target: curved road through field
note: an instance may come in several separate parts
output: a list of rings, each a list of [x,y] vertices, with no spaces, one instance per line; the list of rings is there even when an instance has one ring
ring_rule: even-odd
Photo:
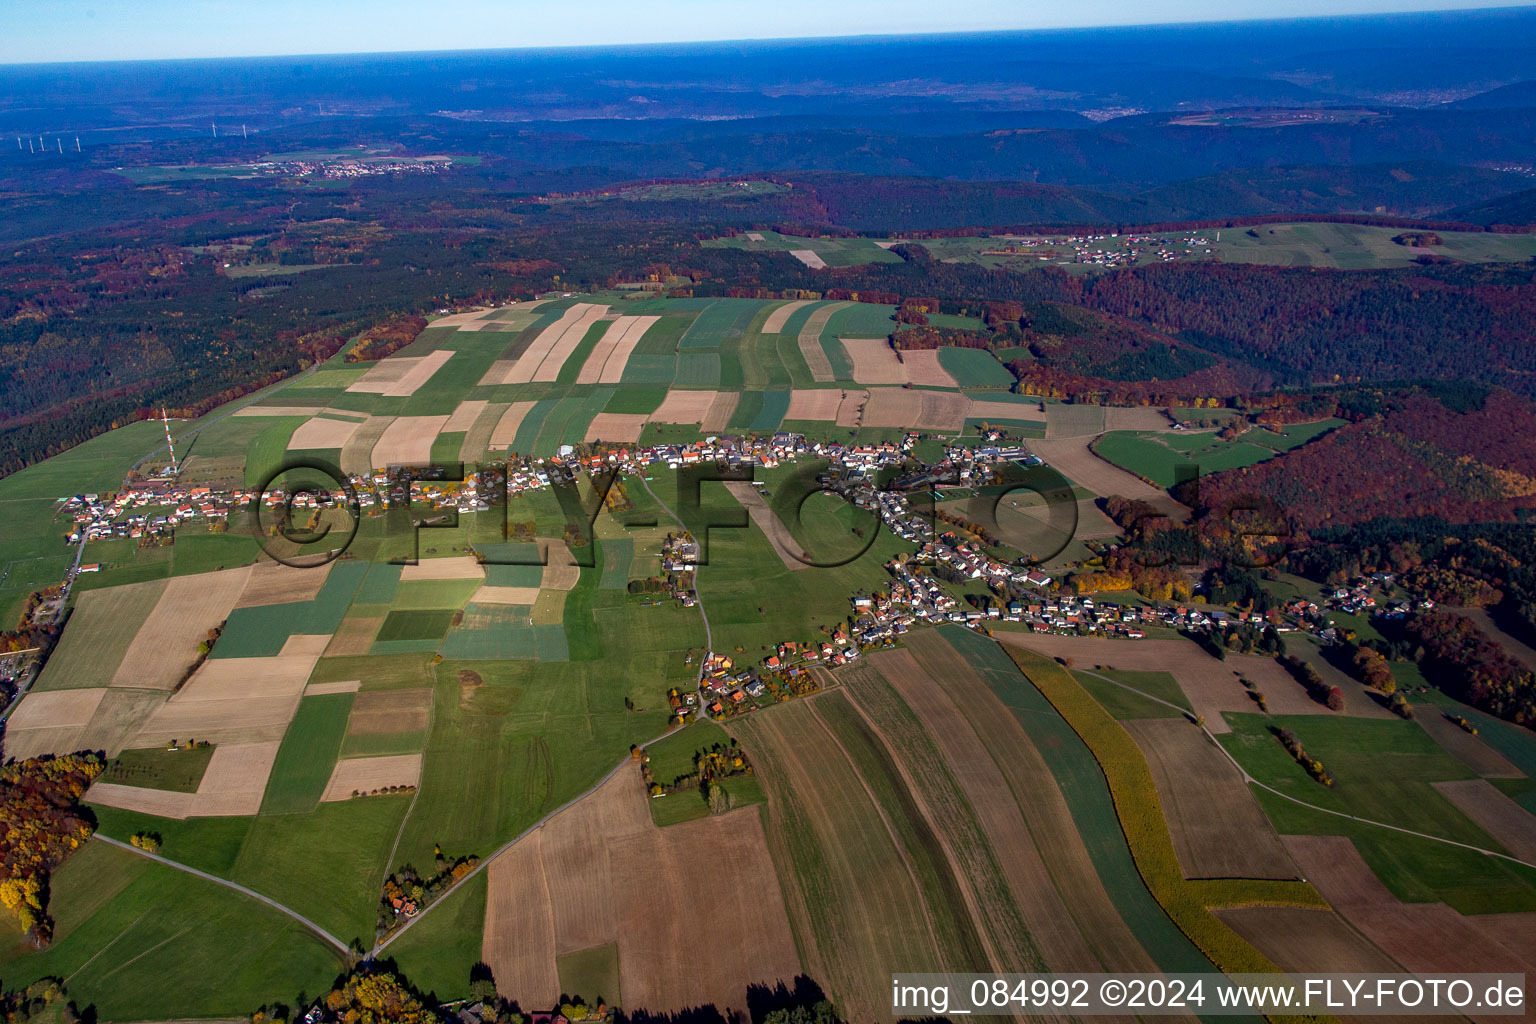
[[[353,953],[350,947],[312,921],[286,906],[247,887],[98,833],[92,838],[238,892],[268,906],[293,919],[335,948],[345,958]]]
[[[1528,862],[1508,854],[1366,818],[1312,804],[1292,796],[1264,783],[1250,775],[1241,764],[1215,737],[1201,722],[1196,725],[1236,769],[1244,782],[1293,803],[1311,810],[1357,822],[1461,848],[1536,869],[1536,863]],[[1193,721],[1189,710],[1097,672],[1077,669],[1073,670],[1119,687],[1148,700],[1177,711],[1181,716]]]

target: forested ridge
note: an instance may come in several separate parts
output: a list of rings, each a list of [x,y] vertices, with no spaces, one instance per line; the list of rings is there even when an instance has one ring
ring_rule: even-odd
[[[1030,391],[1089,400],[1167,401],[1240,396],[1270,387],[1413,377],[1478,380],[1529,393],[1536,363],[1530,328],[1536,308],[1536,266],[1432,266],[1356,272],[1202,264],[1153,265],[1082,278],[1052,268],[1021,272],[934,260],[919,240],[896,247],[903,261],[814,271],[784,253],[703,246],[707,238],[765,227],[838,233],[837,218],[869,225],[907,220],[912,209],[943,211],[942,217],[1002,216],[1008,203],[1046,199],[1080,209],[1082,195],[1052,186],[808,175],[765,197],[737,195],[641,201],[631,192],[581,194],[605,179],[600,173],[565,175],[495,163],[439,176],[337,183],[217,179],[135,187],[92,180],[53,196],[22,180],[9,201],[22,223],[47,223],[57,232],[16,245],[0,259],[0,472],[10,472],[160,407],[194,415],[323,360],[369,328],[443,308],[531,296],[550,289],[589,290],[650,277],[675,282],[675,294],[813,294],[890,301],[928,295],[954,308],[1013,301],[1030,307],[1020,332],[989,340]],[[237,276],[220,265],[228,245],[240,247],[240,262],[284,270]]]

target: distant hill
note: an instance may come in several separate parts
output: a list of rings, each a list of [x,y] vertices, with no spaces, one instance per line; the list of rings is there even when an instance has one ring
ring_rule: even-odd
[[[1511,84],[1472,96],[1448,105],[1460,109],[1491,109],[1536,108],[1536,79]]]
[[[1482,225],[1536,225],[1536,188],[1530,188],[1516,193],[1481,203],[1469,204],[1454,208],[1441,215],[1443,219]]]
[[[1356,166],[1314,165],[1253,168],[1227,171],[1154,188],[1137,196],[1163,220],[1198,219],[1292,213],[1341,213],[1356,212],[1413,218],[1428,217],[1456,203],[1467,205],[1500,200],[1530,183],[1528,178],[1515,174],[1429,161],[1407,161]]]

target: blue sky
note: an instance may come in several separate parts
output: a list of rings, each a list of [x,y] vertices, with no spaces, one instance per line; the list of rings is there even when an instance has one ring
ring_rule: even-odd
[[[1106,0],[969,0],[947,4],[924,0],[491,0],[0,0],[0,63],[484,48],[1049,28],[1517,6],[1529,0]]]

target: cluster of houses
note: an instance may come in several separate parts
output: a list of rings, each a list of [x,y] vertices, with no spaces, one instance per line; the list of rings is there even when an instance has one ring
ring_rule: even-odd
[[[163,482],[150,482],[131,486],[107,498],[95,493],[79,494],[60,499],[55,513],[71,520],[70,545],[92,540],[170,536],[179,523],[195,521],[223,522],[233,510],[246,503],[252,495],[245,491],[227,491],[206,486],[183,487]]]

